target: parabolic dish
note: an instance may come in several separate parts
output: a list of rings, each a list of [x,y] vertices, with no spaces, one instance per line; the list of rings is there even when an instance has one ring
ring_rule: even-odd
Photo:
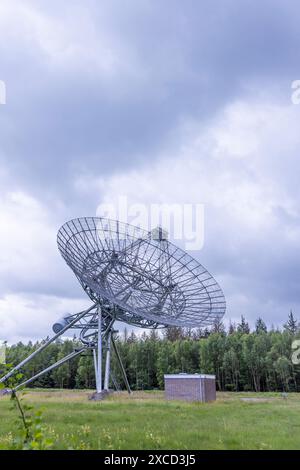
[[[140,324],[140,326],[161,325],[171,325],[185,327],[205,327],[211,325],[222,318],[226,307],[224,295],[219,285],[204,267],[187,253],[164,238],[161,231],[148,232],[132,225],[103,218],[78,218],[65,223],[58,232],[58,247],[66,262],[73,271],[90,298],[109,302],[117,307],[117,319],[125,322]]]

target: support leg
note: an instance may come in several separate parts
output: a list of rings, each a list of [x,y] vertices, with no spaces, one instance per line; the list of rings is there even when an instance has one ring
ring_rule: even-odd
[[[113,337],[113,334],[111,337],[111,340],[113,347],[115,353],[121,370],[124,382],[127,390],[130,395],[131,392],[130,386],[129,384],[125,370],[121,359],[120,355]]]
[[[0,379],[0,383],[4,382],[10,377],[17,371],[32,359],[39,353],[46,349],[48,345],[52,343],[66,331],[70,328],[72,327],[82,318],[94,308],[96,307],[93,304],[90,308],[85,311],[81,312],[76,318],[63,328],[60,332],[56,334],[49,340],[43,344],[36,350],[25,359],[22,361],[16,366],[8,373]]]
[[[98,388],[98,376],[97,359],[97,350],[95,347],[93,350],[93,358],[95,373],[96,391]]]
[[[104,386],[104,390],[109,390],[109,386],[110,368],[110,357],[111,339],[111,331],[109,331],[107,337],[107,345],[106,358],[105,375]]]
[[[97,393],[101,393],[102,389],[102,314],[101,307],[99,304],[98,309],[98,338],[97,359],[97,389]]]
[[[68,355],[58,361],[35,375],[29,379],[23,382],[14,388],[14,391],[16,391],[20,388],[23,387],[32,382],[46,373],[58,367],[64,363],[75,357],[79,355],[84,351],[87,349],[84,347],[77,351],[74,351]]]

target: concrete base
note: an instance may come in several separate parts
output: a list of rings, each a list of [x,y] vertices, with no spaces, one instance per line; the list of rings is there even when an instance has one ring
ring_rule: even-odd
[[[89,400],[97,401],[101,401],[103,400],[113,393],[113,391],[111,390],[103,390],[103,391],[99,393],[97,392],[92,393],[94,394],[89,395]]]

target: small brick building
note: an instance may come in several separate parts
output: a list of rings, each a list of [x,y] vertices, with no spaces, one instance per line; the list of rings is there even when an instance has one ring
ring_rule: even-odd
[[[179,374],[164,375],[165,385],[165,398],[168,400],[179,400],[194,401],[207,402],[216,400],[216,384],[215,375],[195,374],[186,374],[183,373]]]

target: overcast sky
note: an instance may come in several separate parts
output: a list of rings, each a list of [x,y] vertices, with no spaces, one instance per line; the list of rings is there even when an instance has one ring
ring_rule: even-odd
[[[193,254],[215,277],[223,288],[227,301],[226,321],[239,319],[242,313],[252,324],[259,315],[269,324],[281,325],[291,309],[300,320],[299,286],[300,268],[300,157],[300,105],[292,104],[292,82],[300,78],[300,9],[297,0],[208,0],[117,0],[0,0],[0,79],[6,83],[6,105],[0,105],[0,339],[15,341],[41,338],[50,333],[53,320],[67,311],[74,312],[89,305],[89,300],[59,254],[56,244],[56,232],[65,221],[75,217],[96,215],[99,204],[118,201],[119,195],[127,196],[130,203],[204,203],[205,240],[203,248]]]

